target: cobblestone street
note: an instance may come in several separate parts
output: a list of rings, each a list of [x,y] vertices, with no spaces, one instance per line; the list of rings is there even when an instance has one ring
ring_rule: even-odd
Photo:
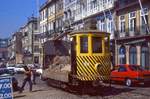
[[[85,94],[83,95],[79,93],[71,93],[64,91],[60,89],[54,88],[46,85],[46,83],[42,81],[37,78],[37,85],[34,85],[33,88],[33,92],[29,92],[28,88],[28,84],[26,85],[25,90],[21,94],[17,92],[14,93],[14,99],[128,99],[149,99],[150,97],[150,87],[145,87],[141,86],[137,87],[133,87],[129,88],[124,86],[125,85],[119,85],[113,84],[111,89],[109,88],[104,89],[100,89],[103,91],[96,92],[99,94]],[[19,85],[23,84],[22,83],[22,75],[16,75],[16,79],[17,77],[19,81]]]

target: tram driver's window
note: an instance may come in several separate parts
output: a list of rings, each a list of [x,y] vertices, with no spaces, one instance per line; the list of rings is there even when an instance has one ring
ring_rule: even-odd
[[[92,45],[93,53],[102,53],[102,38],[100,37],[93,37],[92,40]]]
[[[82,36],[84,37],[80,37],[80,41],[81,45],[80,50],[81,53],[88,53],[88,37],[86,36]]]

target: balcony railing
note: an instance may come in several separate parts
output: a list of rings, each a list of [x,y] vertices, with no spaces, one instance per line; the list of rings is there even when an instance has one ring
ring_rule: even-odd
[[[146,26],[144,24],[143,26],[137,27],[136,27],[134,31],[130,31],[132,30],[129,28],[127,28],[123,31],[119,30],[115,32],[115,37],[120,38],[127,37],[131,37],[141,35],[146,35],[150,34],[149,32],[148,34],[148,30]]]

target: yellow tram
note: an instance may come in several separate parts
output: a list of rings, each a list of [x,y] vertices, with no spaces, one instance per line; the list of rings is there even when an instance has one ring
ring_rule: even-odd
[[[83,82],[89,82],[94,85],[96,81],[98,85],[100,81],[109,81],[110,79],[111,67],[110,52],[109,47],[110,49],[110,34],[105,32],[101,32],[96,30],[88,30],[86,31],[75,31],[69,34],[71,37],[70,41],[56,40],[50,40],[45,46],[44,55],[44,68],[42,77],[48,79],[51,83],[53,79],[55,82],[54,81],[55,85],[57,80],[59,82],[64,82],[65,84],[78,85],[82,83]],[[64,61],[68,59],[69,56],[69,58],[68,63]],[[57,64],[55,63],[56,59],[58,61]],[[48,53],[45,51],[48,51],[49,55],[45,55]],[[50,50],[47,50],[47,46]],[[48,46],[47,44],[51,44],[49,45]],[[58,58],[61,57],[60,59]],[[57,59],[56,58],[57,55]]]
[[[85,81],[104,80],[109,80],[110,74],[110,70],[111,64],[110,60],[109,43],[109,34],[107,33],[96,31],[79,31],[71,34],[72,38],[73,38],[74,46],[74,53],[75,53],[73,57],[75,57],[76,61],[76,65],[71,67],[74,67],[76,71],[77,78],[81,80],[81,81]]]

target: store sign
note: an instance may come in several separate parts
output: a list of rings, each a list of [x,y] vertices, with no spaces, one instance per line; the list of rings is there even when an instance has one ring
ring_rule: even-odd
[[[12,82],[12,78],[10,77],[0,77],[0,99],[13,99],[13,95]]]

